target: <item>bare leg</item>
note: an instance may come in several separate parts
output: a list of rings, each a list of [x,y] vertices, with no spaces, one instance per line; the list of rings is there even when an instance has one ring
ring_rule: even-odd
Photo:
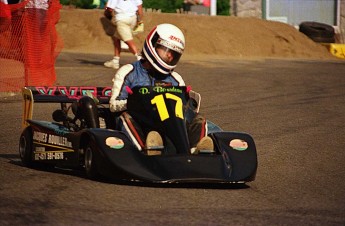
[[[121,51],[121,44],[119,39],[114,36],[111,38],[113,39],[114,49],[114,56],[119,57],[120,57]]]
[[[135,55],[137,55],[138,51],[136,46],[134,42],[134,40],[129,40],[125,42],[128,46],[131,53]]]
[[[105,66],[109,68],[111,68],[118,69],[120,65],[119,60],[120,62],[121,45],[120,40],[113,36],[112,38],[114,47],[114,55],[113,59],[110,60],[105,62],[104,65]]]

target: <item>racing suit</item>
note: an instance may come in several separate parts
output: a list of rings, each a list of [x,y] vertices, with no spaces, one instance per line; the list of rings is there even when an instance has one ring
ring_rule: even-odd
[[[128,94],[126,87],[132,88],[138,86],[185,86],[185,82],[177,72],[173,72],[168,75],[156,74],[152,76],[147,69],[144,68],[141,61],[136,61],[136,62],[122,66],[117,72],[112,80],[113,84],[111,97],[109,102],[110,106],[110,111],[115,112],[123,112],[120,117],[118,124],[119,129],[126,133],[139,150],[142,151],[145,145],[144,140],[148,131],[144,131],[143,126],[138,124],[126,111]],[[207,135],[207,122],[205,118],[198,114],[197,114],[193,120],[189,123],[187,123],[187,131],[190,143],[190,148],[195,147],[200,139]]]

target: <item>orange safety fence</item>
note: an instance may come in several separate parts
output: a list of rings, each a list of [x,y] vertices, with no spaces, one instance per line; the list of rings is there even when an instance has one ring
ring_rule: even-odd
[[[61,6],[59,0],[52,0],[50,1],[48,10],[32,8],[24,8],[30,0],[26,0],[20,3],[8,5],[0,2],[0,92],[19,92],[23,86],[35,86],[37,85],[50,86],[54,84],[56,80],[56,75],[54,65],[57,57],[63,47],[63,43],[56,31],[55,26],[59,19]]]

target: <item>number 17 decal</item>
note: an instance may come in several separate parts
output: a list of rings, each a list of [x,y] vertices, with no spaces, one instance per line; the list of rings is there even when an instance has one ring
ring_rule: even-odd
[[[156,105],[158,110],[158,111],[161,121],[163,121],[169,118],[169,114],[166,106],[163,94],[162,94],[154,97],[151,101],[151,103]],[[183,108],[182,99],[174,94],[166,93],[165,95],[167,99],[170,99],[176,101],[175,110],[175,116],[179,118],[184,119],[183,114]]]

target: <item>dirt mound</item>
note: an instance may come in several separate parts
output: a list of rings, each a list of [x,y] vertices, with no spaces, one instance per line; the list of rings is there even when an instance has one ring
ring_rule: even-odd
[[[283,23],[270,21],[254,18],[245,18],[218,16],[215,17],[196,15],[153,13],[146,13],[144,19],[145,31],[134,38],[140,48],[145,37],[152,27],[161,23],[171,23],[176,25],[184,32],[186,39],[186,46],[185,55],[189,56],[200,55],[210,55],[222,57],[239,58],[289,58],[312,59],[336,59],[328,51],[325,47],[313,41],[293,27]],[[64,51],[71,51],[91,53],[106,53],[113,54],[113,48],[110,37],[106,35],[106,30],[111,28],[103,16],[103,10],[62,9],[61,12],[61,18],[56,27],[60,35],[64,41]]]

